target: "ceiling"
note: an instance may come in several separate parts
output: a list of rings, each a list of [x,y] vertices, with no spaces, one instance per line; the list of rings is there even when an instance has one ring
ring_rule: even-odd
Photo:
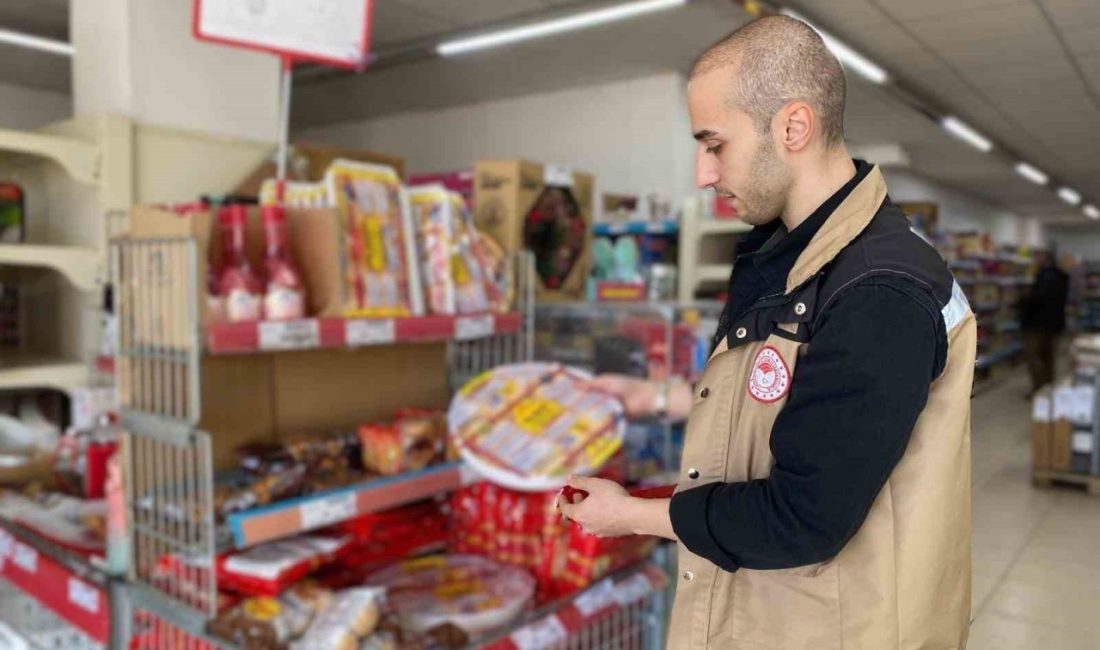
[[[1100,201],[1100,69],[1100,0],[783,0],[884,67],[908,89],[944,112],[954,113],[1028,161],[1075,188],[1094,202]],[[294,99],[295,120],[299,127],[363,119],[406,110],[438,108],[687,68],[699,50],[750,18],[733,0],[696,0],[684,8],[611,25],[448,60],[432,59],[355,74],[299,78]],[[909,153],[914,172],[998,203],[1018,213],[1053,219],[1081,220],[1080,212],[1061,203],[1050,190],[1032,186],[1014,173],[1008,163],[962,145],[886,91],[852,75],[846,120],[848,139],[859,144],[898,143]],[[606,4],[605,0],[375,0],[374,51],[386,51],[496,24],[506,24]],[[70,72],[67,60],[0,45],[0,81],[69,92]],[[1,0],[0,27],[62,39],[68,38],[68,0]]]
[[[0,44],[0,82],[41,89],[70,93],[71,89],[71,71],[69,58],[45,54],[11,46]],[[65,41],[69,40],[69,0],[0,0],[0,27],[11,30]]]
[[[1100,0],[791,0],[785,2],[885,67],[908,88],[943,111],[956,114],[1020,156],[1097,202],[1100,192],[1100,96]],[[362,119],[410,109],[428,109],[625,78],[666,70],[686,70],[698,50],[749,19],[732,0],[697,0],[687,7],[618,24],[450,60],[429,60],[352,76],[341,75],[323,80],[303,80],[295,96],[295,120],[301,126]],[[898,143],[909,153],[915,172],[997,203],[1017,213],[1052,219],[1083,219],[1048,190],[1030,185],[999,158],[982,154],[950,138],[932,122],[877,86],[852,78],[846,123],[849,139],[858,143]],[[431,40],[491,23],[504,23],[600,3],[553,0],[481,0],[460,5],[452,0],[385,0],[376,4],[375,50]]]

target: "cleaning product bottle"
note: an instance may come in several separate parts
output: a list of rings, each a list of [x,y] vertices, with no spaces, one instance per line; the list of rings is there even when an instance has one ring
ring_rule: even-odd
[[[262,215],[265,243],[265,256],[264,267],[266,282],[266,291],[264,299],[264,315],[267,320],[288,320],[304,318],[305,314],[303,285],[300,274],[290,254],[285,209],[280,205],[270,205],[262,207]]]
[[[262,296],[262,283],[248,263],[245,247],[245,230],[247,219],[247,211],[245,205],[228,205],[219,209],[218,218],[222,236],[223,250],[223,265],[219,281],[219,294],[223,297],[226,320],[233,322],[257,320],[261,318]]]

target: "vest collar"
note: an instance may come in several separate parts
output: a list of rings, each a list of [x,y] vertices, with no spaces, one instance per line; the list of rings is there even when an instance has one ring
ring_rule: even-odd
[[[785,293],[790,294],[817,273],[860,234],[870,223],[887,196],[886,183],[877,164],[829,217],[799,256],[788,275]]]

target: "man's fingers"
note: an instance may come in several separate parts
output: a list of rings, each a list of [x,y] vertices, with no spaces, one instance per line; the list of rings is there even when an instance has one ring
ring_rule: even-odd
[[[571,504],[563,500],[559,499],[559,510],[567,519],[573,520],[578,505]]]
[[[598,479],[579,475],[569,475],[567,483],[572,487],[584,490],[591,493],[591,488],[598,485]]]

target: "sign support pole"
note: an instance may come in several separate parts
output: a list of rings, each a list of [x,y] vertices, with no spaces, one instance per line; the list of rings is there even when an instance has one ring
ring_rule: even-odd
[[[293,58],[284,55],[281,60],[280,94],[278,110],[279,132],[277,155],[277,178],[279,182],[279,194],[282,195],[287,169],[291,100],[291,96],[293,65]]]

